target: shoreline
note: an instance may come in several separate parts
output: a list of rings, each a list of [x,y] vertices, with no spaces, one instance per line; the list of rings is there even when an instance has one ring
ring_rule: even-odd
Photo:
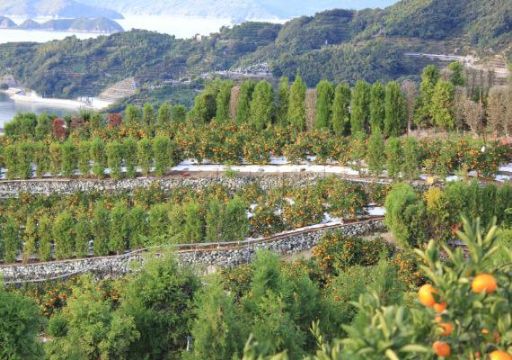
[[[90,98],[90,102],[82,101],[78,99],[76,100],[53,98],[44,98],[32,91],[30,91],[28,96],[23,89],[17,88],[10,88],[1,92],[5,93],[12,101],[20,103],[41,104],[59,108],[75,110],[85,109],[90,110],[103,110],[109,107],[112,103],[94,98]]]

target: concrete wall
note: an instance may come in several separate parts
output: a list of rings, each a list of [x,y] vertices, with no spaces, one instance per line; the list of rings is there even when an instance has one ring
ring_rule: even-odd
[[[133,271],[134,264],[143,264],[148,254],[142,251],[123,255],[70,260],[22,265],[8,265],[0,266],[0,274],[6,284],[16,284],[28,282],[41,282],[65,278],[84,273],[90,273],[100,278],[121,276]],[[310,249],[316,245],[323,234],[333,229],[331,227],[309,229],[307,232],[302,231],[278,235],[255,243],[242,242],[240,246],[227,249],[200,251],[189,250],[176,253],[179,261],[184,264],[198,265],[204,269],[212,267],[231,267],[250,262],[258,249],[267,249],[282,255],[294,254]],[[343,225],[337,229],[347,235],[361,235],[383,231],[385,227],[382,220],[376,219]],[[159,255],[152,254],[152,258]]]

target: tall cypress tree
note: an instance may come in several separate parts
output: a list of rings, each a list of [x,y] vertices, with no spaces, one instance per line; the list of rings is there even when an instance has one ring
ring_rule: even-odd
[[[125,125],[129,128],[135,128],[139,127],[142,123],[142,118],[141,109],[138,107],[134,105],[131,104],[126,107],[124,114],[124,121]]]
[[[104,142],[101,138],[97,137],[92,140],[90,148],[91,154],[91,158],[93,162],[93,171],[94,175],[100,178],[104,177],[104,172],[106,165],[106,161],[105,146]]]
[[[159,107],[157,119],[157,125],[160,129],[165,130],[166,128],[166,130],[170,129],[171,125],[171,105],[167,102],[165,102]]]
[[[6,263],[11,263],[16,261],[16,258],[21,246],[21,242],[19,236],[19,228],[14,218],[8,216],[3,225],[2,233],[4,245],[3,253],[4,251],[4,259]]]
[[[306,85],[303,81],[301,77],[297,75],[294,82],[291,87],[290,92],[288,115],[288,119],[292,127],[297,131],[301,131],[305,130],[306,126],[306,118],[305,97],[307,89]]]
[[[385,160],[385,152],[384,154],[385,147],[384,140],[381,132],[379,127],[375,127],[372,131],[368,141],[367,160],[368,168],[371,174],[378,177],[382,172],[384,168]]]
[[[255,87],[252,100],[250,104],[250,122],[253,127],[258,130],[262,130],[263,129],[272,122],[273,108],[273,103],[274,97],[272,85],[268,82],[262,79]]]
[[[401,91],[400,85],[397,82],[393,81],[388,83],[386,87],[385,104],[385,110],[384,133],[386,137],[399,136],[404,132],[407,127],[407,115],[405,98]]]
[[[357,81],[352,94],[351,111],[352,109],[351,120],[351,130],[352,134],[359,132],[366,132],[369,126],[370,112],[369,106],[370,104],[370,96],[371,88],[369,84],[364,81],[360,80]]]
[[[229,108],[231,95],[231,91],[234,84],[230,81],[223,81],[219,88],[219,91],[217,95],[216,102],[216,120],[220,122],[226,122],[230,117]]]
[[[335,95],[333,104],[332,115],[332,126],[333,130],[336,135],[350,135],[350,115],[351,93],[350,87],[346,83],[342,83],[337,86],[335,91]]]
[[[250,80],[245,80],[240,87],[240,91],[236,116],[236,122],[239,124],[244,124],[249,122],[250,116],[250,105],[252,98],[253,92],[255,87],[255,83]]]
[[[277,123],[283,126],[285,126],[289,124],[288,118],[288,114],[290,91],[289,79],[286,77],[281,77],[280,82],[279,80],[278,100]]]
[[[151,140],[147,139],[148,138],[143,138],[138,142],[137,147],[137,151],[138,163],[141,168],[143,176],[147,176],[150,172],[153,164],[153,150]]]
[[[432,98],[431,111],[431,117],[434,125],[446,129],[453,129],[455,125],[455,121],[453,112],[453,108],[455,93],[454,85],[450,82],[441,80],[435,86]]]
[[[145,103],[143,107],[143,123],[147,130],[148,129],[153,129],[155,121],[155,113],[153,105],[149,103]]]
[[[334,96],[335,91],[334,87],[328,80],[323,80],[318,83],[317,88],[316,112],[315,125],[315,129],[330,129],[332,122],[332,113]]]
[[[38,229],[39,247],[38,252],[39,256],[39,260],[43,261],[47,261],[51,259],[52,233],[51,229],[52,223],[51,219],[46,215],[42,215],[39,219]]]
[[[370,125],[372,130],[378,127],[382,131],[384,130],[385,106],[385,90],[383,84],[380,82],[375,82],[372,86],[371,90],[370,111]]]
[[[109,250],[113,252],[121,253],[128,248],[128,229],[125,224],[128,220],[128,210],[124,202],[119,202],[112,208],[111,212],[110,233]]]
[[[435,87],[440,77],[440,73],[438,68],[434,65],[430,65],[424,68],[421,78],[420,90],[417,104],[417,108],[415,116],[415,121],[416,125],[420,127],[424,127],[432,124],[431,111],[432,98],[433,96]]]
[[[94,254],[97,256],[101,256],[108,255],[109,251],[110,222],[109,213],[105,206],[103,202],[98,202],[94,209],[91,227],[94,241]]]
[[[128,178],[134,178],[136,174],[137,158],[137,143],[134,138],[129,137],[124,141],[123,146],[124,156],[126,168],[126,173]]]
[[[52,229],[52,233],[55,243],[55,255],[57,259],[63,259],[71,257],[73,254],[75,246],[74,245],[74,237],[73,233],[74,229],[74,223],[73,218],[69,211],[62,211],[55,219]]]
[[[106,153],[108,166],[110,170],[110,174],[113,179],[120,179],[122,176],[121,167],[122,169],[122,163],[124,155],[124,148],[123,143],[114,140],[109,142],[106,147]]]

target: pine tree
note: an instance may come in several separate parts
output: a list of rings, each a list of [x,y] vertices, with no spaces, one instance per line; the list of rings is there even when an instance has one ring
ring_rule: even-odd
[[[31,257],[37,252],[36,245],[38,241],[37,224],[36,219],[32,216],[28,216],[27,221],[25,226],[23,240],[24,238],[23,253],[23,262],[28,263]]]
[[[151,245],[162,244],[166,241],[168,234],[169,226],[168,215],[169,207],[165,204],[156,204],[151,207],[149,211],[148,219],[149,229],[149,241]]]
[[[434,65],[430,65],[424,68],[421,78],[420,91],[418,99],[417,109],[415,117],[415,121],[417,126],[422,127],[426,127],[432,123],[431,114],[431,109],[432,99],[434,92],[435,87],[440,77],[440,73],[438,68]]]
[[[315,129],[332,129],[332,113],[335,89],[333,85],[327,80],[323,80],[318,83],[317,88],[316,112],[315,125]]]
[[[109,212],[105,207],[104,202],[98,202],[95,207],[93,212],[93,216],[91,224],[91,232],[93,236],[94,242],[94,254],[97,256],[101,256],[108,255],[109,251],[110,220]]]
[[[183,235],[186,243],[198,243],[203,241],[203,234],[204,222],[202,213],[200,205],[195,202],[190,202],[184,206],[185,223]]]
[[[38,229],[39,247],[39,260],[44,261],[50,261],[52,254],[51,255],[52,242],[52,230],[51,232],[52,223],[51,219],[46,215],[42,215],[39,219]]]
[[[385,153],[384,155],[385,146],[383,137],[379,127],[377,125],[372,132],[369,138],[368,144],[367,159],[368,168],[371,174],[378,177],[382,172],[384,167],[385,159]]]
[[[455,91],[453,84],[444,80],[440,80],[435,87],[432,98],[431,111],[431,117],[435,126],[441,127],[445,129],[453,129],[455,125],[455,121],[453,111],[453,106]]]
[[[281,77],[280,82],[279,80],[278,97],[277,123],[284,127],[285,127],[289,124],[288,117],[288,113],[290,92],[290,88],[289,79],[286,77]]]
[[[351,130],[352,134],[359,132],[366,132],[369,126],[370,115],[370,111],[369,107],[370,103],[370,95],[371,89],[369,84],[364,81],[357,81],[352,93],[352,97],[351,108],[352,111],[351,116]]]
[[[86,141],[81,141],[78,146],[78,168],[80,172],[81,176],[88,176],[90,173],[91,168],[90,163],[91,155],[90,146],[90,142]]]
[[[93,162],[92,170],[94,175],[100,178],[104,177],[104,172],[106,165],[106,161],[105,146],[104,141],[100,138],[96,137],[91,141],[90,148],[91,154],[91,158]]]
[[[230,102],[231,92],[233,85],[232,81],[223,81],[219,89],[216,100],[216,120],[220,122],[225,122],[229,120],[230,116],[229,108]]]
[[[246,80],[241,85],[238,103],[236,118],[236,122],[239,124],[244,124],[249,122],[250,116],[250,105],[252,98],[253,92],[255,87],[255,83],[250,80]]]
[[[52,233],[55,243],[55,255],[57,259],[65,259],[70,257],[73,255],[74,247],[74,221],[72,216],[69,212],[65,210],[56,217],[54,223],[52,227]]]
[[[123,144],[115,140],[108,142],[106,148],[107,163],[110,170],[110,176],[114,179],[120,179],[122,176],[121,167],[122,169],[122,163],[124,155],[124,148]]]
[[[297,75],[293,84],[290,89],[290,93],[288,113],[288,119],[292,127],[296,131],[304,131],[306,128],[306,116],[305,99],[307,88],[301,77]]]
[[[395,137],[393,137],[388,140],[385,150],[386,160],[386,165],[388,176],[393,179],[397,179],[399,177],[401,168],[404,161],[402,152],[401,143],[399,139]]]
[[[157,136],[153,141],[153,152],[155,160],[155,172],[158,176],[162,176],[166,174],[169,169],[173,164],[172,149],[172,145],[169,137],[165,136]]]
[[[19,234],[19,228],[17,224],[15,219],[9,216],[6,219],[3,225],[3,231],[2,231],[4,246],[4,259],[6,263],[11,263],[16,261],[17,255],[20,249],[21,245]]]
[[[128,235],[127,228],[125,224],[128,220],[128,210],[124,202],[119,202],[111,209],[110,223],[110,227],[109,250],[112,252],[121,253],[128,248]]]
[[[147,138],[143,138],[138,142],[137,146],[138,150],[137,151],[138,163],[141,168],[143,176],[148,176],[150,172],[153,165],[153,149],[151,141]]]
[[[269,82],[262,80],[255,86],[251,103],[250,104],[250,122],[253,127],[257,130],[262,130],[272,122],[273,108],[274,95],[272,86]]]
[[[74,171],[78,166],[78,155],[76,147],[71,140],[68,140],[62,144],[61,149],[62,155],[61,153],[62,159],[62,172],[63,176],[68,177],[72,176]]]
[[[130,137],[125,140],[123,144],[124,149],[124,156],[126,168],[126,173],[128,178],[134,178],[136,175],[136,169],[138,161],[137,156],[137,141],[133,138]]]
[[[370,126],[372,130],[378,127],[380,131],[384,131],[385,105],[385,91],[384,87],[381,82],[375,82],[371,88],[370,113]]]
[[[157,125],[159,129],[164,130],[169,130],[171,127],[171,123],[172,119],[171,112],[172,107],[168,102],[164,102],[159,108],[157,118]]]
[[[385,92],[385,110],[384,131],[385,137],[399,136],[404,132],[407,126],[406,107],[405,100],[398,83],[393,81],[387,84]]]

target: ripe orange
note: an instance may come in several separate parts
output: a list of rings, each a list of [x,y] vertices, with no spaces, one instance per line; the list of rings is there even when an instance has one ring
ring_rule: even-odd
[[[501,351],[494,351],[489,355],[490,360],[512,360],[512,355],[508,354],[507,352]]]
[[[497,282],[495,278],[491,275],[487,274],[482,274],[475,277],[472,283],[472,288],[473,292],[477,293],[481,293],[485,292],[488,294],[495,292],[497,288]]]
[[[454,327],[452,323],[446,323],[442,322],[442,320],[440,316],[436,316],[435,320],[443,331],[443,333],[441,333],[441,336],[450,336],[454,329]]]
[[[444,342],[439,341],[435,341],[432,347],[432,348],[435,354],[439,356],[439,357],[443,357],[445,358],[450,356],[451,354],[451,350],[450,345]]]
[[[425,284],[419,289],[418,294],[418,298],[421,304],[422,304],[427,307],[433,307],[436,303],[436,302],[433,295],[438,292],[433,288],[433,286],[429,284]]]
[[[441,302],[443,303],[435,303],[433,306],[434,310],[438,313],[441,313],[445,311],[447,307],[447,303],[445,302]]]

